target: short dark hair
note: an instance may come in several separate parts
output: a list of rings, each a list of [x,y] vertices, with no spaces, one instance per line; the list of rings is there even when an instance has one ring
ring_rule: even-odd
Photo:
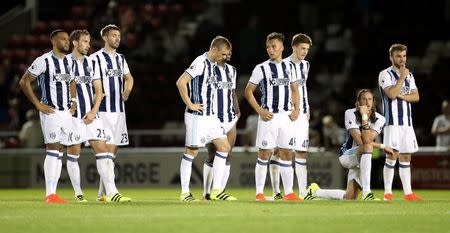
[[[226,38],[222,36],[216,36],[212,41],[210,47],[210,49],[214,47],[218,49],[222,49],[220,48],[225,47],[228,49],[232,48],[231,47],[231,44],[229,40]]]
[[[107,25],[101,29],[100,33],[101,37],[106,36],[108,35],[109,31],[114,30],[116,30],[120,32],[120,31],[119,27],[114,24],[111,24]]]
[[[51,32],[50,37],[51,41],[58,33],[68,33],[64,30],[62,29],[55,29],[55,30]]]
[[[305,34],[299,33],[295,35],[294,35],[291,42],[291,46],[295,46],[301,43],[305,43],[310,45],[311,46],[312,46],[312,42],[311,38],[307,35]]]
[[[282,33],[274,32],[273,32],[269,34],[266,39],[266,43],[271,40],[276,39],[282,42],[283,43],[284,43],[285,37]]]
[[[394,44],[390,46],[389,52],[390,56],[392,56],[394,52],[398,51],[402,52],[400,51],[407,51],[407,46],[402,44]]]
[[[79,41],[79,40],[82,34],[83,35],[90,35],[90,33],[86,30],[82,29],[78,29],[76,30],[75,30],[70,33],[69,40],[71,48],[72,48],[73,44],[71,43],[74,41]]]

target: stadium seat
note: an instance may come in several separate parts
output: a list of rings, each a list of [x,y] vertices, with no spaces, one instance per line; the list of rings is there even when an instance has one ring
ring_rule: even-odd
[[[12,50],[8,49],[3,49],[0,53],[1,58],[4,59],[10,59],[13,57],[13,53]]]
[[[13,48],[19,48],[23,47],[24,43],[24,39],[23,36],[17,34],[13,34],[13,36],[12,34],[9,40],[9,46]]]
[[[182,4],[177,4],[179,3],[172,5],[171,8],[171,13],[177,16],[179,16],[183,14],[183,12],[184,8]]]
[[[86,18],[86,10],[84,6],[79,5],[77,6],[73,6],[71,10],[70,11],[72,15],[72,17],[76,19],[83,18],[83,19]]]
[[[49,35],[44,34],[40,34],[42,35],[39,35],[38,46],[40,48],[45,48],[49,47],[50,44],[50,40]]]
[[[33,60],[41,55],[41,54],[40,50],[36,49],[30,49],[27,51],[28,53],[27,57],[30,59],[34,59]]]
[[[158,5],[158,15],[163,16],[167,15],[169,13],[169,9],[167,5],[162,3]]]
[[[48,27],[49,27],[47,22],[43,21],[40,21],[38,22],[34,25],[32,30],[33,34],[37,34],[48,33]]]
[[[35,48],[37,45],[39,41],[39,37],[36,35],[27,35],[24,40],[24,43],[27,48]]]
[[[65,30],[69,33],[75,29],[76,29],[76,24],[74,20],[64,20],[63,22],[63,26],[64,30]]]
[[[150,3],[148,3],[144,5],[143,10],[143,14],[148,15],[146,16],[151,16],[155,15],[157,11],[156,7],[152,4]]]
[[[48,31],[52,31],[56,29],[61,29],[63,25],[62,24],[60,21],[55,20],[51,20],[49,23],[49,28],[50,30]]]
[[[77,24],[77,28],[80,29],[85,29],[87,30],[89,26],[89,24],[87,20],[78,20]]]

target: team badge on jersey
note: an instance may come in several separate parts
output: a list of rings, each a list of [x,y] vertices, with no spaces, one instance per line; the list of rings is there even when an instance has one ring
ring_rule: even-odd
[[[407,95],[411,93],[411,88],[406,86],[405,86],[401,88],[400,95]]]

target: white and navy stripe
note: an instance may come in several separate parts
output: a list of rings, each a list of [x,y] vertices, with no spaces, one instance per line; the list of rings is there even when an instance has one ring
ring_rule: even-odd
[[[383,102],[383,113],[386,120],[386,125],[412,126],[412,114],[411,103],[398,98],[393,100],[388,97],[384,91],[384,89],[395,84],[399,78],[399,73],[391,67],[390,68],[383,70],[380,74],[379,80],[380,90]],[[401,90],[401,94],[410,94],[412,90],[417,89],[413,76],[410,72],[404,82]]]
[[[192,103],[197,104],[204,104],[204,112],[202,113],[194,111],[187,109],[187,113],[188,112],[195,115],[204,115],[208,116],[214,114],[214,93],[213,86],[216,82],[216,76],[215,71],[216,63],[211,61],[208,57],[207,52],[197,57],[186,71],[192,78],[188,85],[188,94],[190,99]]]
[[[98,72],[94,72],[94,76],[101,78],[103,86],[102,90],[105,96],[102,100],[99,111],[104,112],[125,112],[125,106],[123,98],[124,86],[125,82],[124,77],[126,75],[130,72],[124,55],[118,53],[112,54],[107,53],[103,48],[95,53],[90,56],[91,59],[95,61],[98,66]]]
[[[233,104],[233,94],[232,96],[233,91],[236,87],[236,68],[226,63],[223,67],[218,65],[215,68],[216,78],[217,76],[216,82],[214,86],[216,90],[215,96],[216,102],[215,106],[214,111],[221,122],[229,122],[233,121],[236,117],[236,111]]]
[[[291,74],[298,85],[299,96],[300,98],[300,102],[299,106],[301,115],[302,114],[307,114],[309,111],[309,104],[308,100],[307,83],[308,75],[310,67],[309,62],[305,60],[298,62],[293,61],[292,57],[290,55],[290,57],[283,59],[290,65],[291,73]]]
[[[254,84],[259,86],[262,95],[261,98],[261,106],[271,112],[274,113],[289,111],[292,109],[291,94],[290,84],[296,80],[292,80],[291,72],[289,64],[283,61],[276,63],[269,60],[256,66],[249,81]]]
[[[35,59],[32,65],[28,68],[28,72],[34,77],[38,78],[38,83],[41,93],[41,102],[57,109],[61,111],[70,109],[70,90],[69,85],[73,78],[70,68],[73,62],[66,56],[59,58],[51,51]]]
[[[93,104],[94,97],[94,93],[92,81],[94,80],[94,67],[96,66],[96,62],[90,59],[89,57],[85,56],[82,61],[77,60],[71,53],[69,56],[73,61],[72,70],[73,70],[74,80],[76,81],[77,99],[77,109],[73,116],[80,119],[85,116],[87,112],[91,111]],[[102,92],[97,94],[102,95]]]

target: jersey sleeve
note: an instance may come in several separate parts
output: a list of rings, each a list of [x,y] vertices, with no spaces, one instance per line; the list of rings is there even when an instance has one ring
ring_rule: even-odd
[[[262,72],[263,66],[261,65],[257,65],[253,70],[250,78],[249,81],[250,82],[256,85],[258,85],[263,79],[263,70]]]
[[[232,67],[232,82],[233,84],[232,89],[236,89],[236,88],[237,72],[235,67]]]
[[[380,72],[378,80],[379,84],[379,85],[383,90],[388,87],[394,85],[390,76],[387,71],[384,71]]]
[[[415,79],[412,73],[410,73],[410,80],[409,78],[410,84],[410,89],[412,90],[417,89],[416,82],[415,84]]]
[[[352,129],[359,129],[359,126],[356,121],[356,116],[354,112],[355,111],[351,109],[347,109],[345,113],[345,127],[347,130]]]
[[[127,62],[124,56],[122,54],[123,64],[123,75],[126,75],[130,73],[129,67]]]
[[[93,80],[97,79],[101,79],[101,72],[100,61],[95,54],[93,54],[89,57],[92,61],[93,67]]]
[[[42,56],[41,56],[37,58],[36,58],[28,69],[28,71],[33,77],[37,77],[38,76],[46,71],[46,65],[44,60]]]
[[[290,62],[285,62],[286,66],[287,71],[286,69],[286,71],[288,75],[288,77],[291,83],[296,82],[297,80],[297,79],[296,75],[293,74],[294,70],[292,66],[288,63]]]
[[[204,70],[204,66],[205,66],[202,60],[197,58],[191,64],[188,69],[185,70],[192,78],[193,79],[197,77],[198,76],[202,75]]]

